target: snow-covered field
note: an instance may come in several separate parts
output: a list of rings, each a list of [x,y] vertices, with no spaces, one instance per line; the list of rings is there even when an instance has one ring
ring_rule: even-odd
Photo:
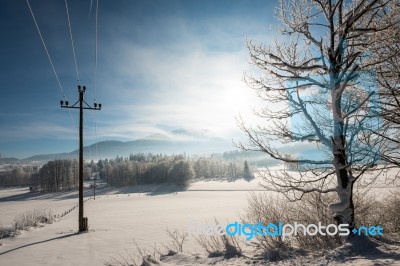
[[[91,199],[85,202],[84,212],[89,222],[89,233],[75,234],[78,226],[78,212],[77,208],[54,223],[40,228],[32,229],[12,238],[0,239],[0,265],[28,265],[101,265],[101,260],[107,260],[112,256],[125,253],[125,249],[134,250],[133,238],[142,247],[146,248],[158,243],[165,243],[169,240],[165,231],[165,227],[187,231],[187,222],[194,221],[200,223],[212,223],[216,217],[221,222],[227,221],[232,222],[238,219],[238,214],[246,205],[246,196],[250,190],[259,190],[256,179],[250,182],[241,180],[234,182],[203,181],[195,183],[186,191],[176,191],[172,188],[161,186],[145,186],[132,189],[133,194],[126,190],[121,191],[113,190],[102,191],[95,200]],[[54,214],[60,214],[77,204],[76,193],[32,194],[26,189],[0,189],[0,221],[5,227],[10,226],[15,215],[34,209],[51,209]],[[189,240],[185,248],[192,250],[196,248],[193,241]],[[85,199],[91,196],[92,191],[88,191]]]
[[[15,237],[0,239],[0,265],[102,265],[102,261],[135,251],[133,239],[143,248],[151,250],[151,246],[170,241],[164,228],[177,229],[186,232],[188,221],[194,221],[198,223],[212,223],[216,217],[221,223],[238,221],[238,215],[247,205],[246,198],[249,191],[262,190],[258,185],[260,180],[256,178],[250,182],[239,180],[234,182],[224,181],[201,181],[194,183],[185,191],[176,191],[174,186],[141,186],[119,190],[101,189],[95,200],[91,199],[85,202],[84,212],[89,222],[89,232],[76,235],[78,224],[78,208],[74,210],[51,224],[25,231]],[[10,227],[15,216],[28,210],[39,209],[51,209],[54,214],[61,214],[71,208],[78,203],[76,193],[55,193],[47,194],[31,193],[26,189],[17,188],[13,189],[0,189],[0,223],[5,227]],[[349,264],[376,265],[400,264],[400,250],[396,250],[396,255],[383,259],[374,257],[374,259],[356,258]],[[202,252],[191,236],[183,248],[192,254]],[[179,254],[172,259],[171,265],[177,264],[181,261],[186,261],[186,265],[197,264]],[[85,195],[86,200],[92,196],[92,191],[88,190]],[[238,261],[234,265],[239,265],[245,261]]]

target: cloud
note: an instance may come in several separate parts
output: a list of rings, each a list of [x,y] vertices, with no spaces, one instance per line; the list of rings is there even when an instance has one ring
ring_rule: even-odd
[[[194,130],[208,130],[217,136],[230,138],[234,135],[238,135],[239,130],[236,125],[235,116],[240,115],[248,121],[254,121],[251,108],[259,105],[260,101],[242,80],[244,71],[248,69],[248,52],[245,46],[246,37],[259,40],[271,38],[266,30],[265,21],[255,19],[239,12],[233,16],[219,12],[211,16],[202,16],[196,19],[182,16],[178,12],[154,14],[150,13],[145,16],[138,15],[137,20],[132,19],[132,14],[123,12],[105,14],[107,18],[105,23],[114,27],[102,27],[103,31],[100,36],[97,99],[103,103],[103,110],[96,114],[98,137],[103,138],[114,138],[127,140],[145,137],[152,134],[166,132],[159,125],[167,125],[169,129],[183,128]],[[93,140],[94,115],[87,111],[88,127],[92,129],[87,139]],[[87,100],[94,97],[93,89],[88,91]]]
[[[59,139],[75,139],[77,134],[75,129],[68,126],[47,122],[28,122],[28,123],[12,125],[2,129],[0,132],[0,139],[9,141],[22,140],[28,140],[48,138]]]
[[[228,51],[221,51],[210,48],[208,44],[213,37],[207,34],[207,40],[203,42],[198,42],[199,36],[191,40],[190,36],[182,36],[183,41],[178,41],[170,48],[167,43],[165,50],[159,45],[149,47],[127,41],[123,41],[113,45],[117,47],[111,57],[117,62],[107,77],[103,80],[108,92],[106,97],[110,104],[102,111],[109,110],[104,115],[109,116],[107,127],[117,128],[120,134],[136,135],[147,128],[157,132],[156,124],[166,124],[177,128],[181,127],[199,130],[206,129],[219,135],[225,135],[237,130],[234,116],[241,114],[245,117],[250,117],[251,107],[259,103],[253,92],[246,86],[242,80],[244,70],[248,67],[246,50],[243,37],[239,48]],[[233,41],[229,38],[221,39],[216,38],[222,47]]]

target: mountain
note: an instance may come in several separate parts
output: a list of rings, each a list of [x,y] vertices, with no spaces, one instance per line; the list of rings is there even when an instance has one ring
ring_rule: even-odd
[[[142,139],[130,141],[117,141],[115,140],[103,141],[84,147],[84,160],[93,160],[109,158],[114,158],[117,156],[127,157],[131,154],[141,153],[172,154],[189,153],[187,154],[221,152],[232,149],[232,143],[230,139],[228,140],[211,136],[205,132],[200,132],[190,131],[182,129],[178,129],[164,134],[155,134]],[[23,159],[24,162],[43,161],[48,161],[58,159],[77,159],[79,156],[79,151],[78,149],[68,153],[50,154],[44,154],[36,155]]]
[[[8,158],[0,155],[0,164],[15,164],[20,162],[20,160],[16,158]]]

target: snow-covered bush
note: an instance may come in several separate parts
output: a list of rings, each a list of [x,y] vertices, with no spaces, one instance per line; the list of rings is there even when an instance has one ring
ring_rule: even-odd
[[[335,201],[335,195],[327,194],[310,193],[304,196],[302,200],[290,204],[289,213],[292,222],[296,222],[307,225],[308,224],[317,224],[321,223],[323,225],[336,224],[336,221],[333,219],[328,205]],[[321,250],[321,251],[334,248],[340,245],[342,240],[339,235],[335,235],[331,236],[327,234],[325,235],[317,234],[313,236],[305,235],[303,233],[299,233],[296,237],[296,246],[301,247],[307,250]]]
[[[237,256],[242,256],[243,253],[240,245],[240,241],[238,236],[216,235],[210,235],[202,233],[198,235],[193,235],[198,244],[208,253],[208,258],[223,256],[228,259]],[[219,225],[219,223],[216,219],[214,224]]]
[[[39,224],[48,223],[52,223],[54,219],[54,217],[51,210],[47,211],[34,209],[35,210],[30,210],[16,216],[13,221],[14,229],[15,230],[25,230],[29,228],[30,227],[35,227],[39,225]]]
[[[256,224],[260,221],[262,225],[282,223],[294,224],[296,222],[304,225],[321,223],[322,225],[335,224],[328,207],[330,203],[335,201],[335,195],[312,193],[307,194],[299,201],[293,202],[289,202],[286,198],[265,193],[257,193],[251,192],[248,198],[248,206],[242,218],[242,223]],[[379,225],[384,228],[384,234],[400,232],[400,194],[393,192],[381,199],[365,190],[355,190],[354,197],[355,219],[357,222],[356,226],[375,226]],[[295,236],[287,237],[283,240],[281,236],[257,235],[255,237],[256,241],[252,243],[257,249],[262,252],[264,257],[269,260],[280,260],[292,255],[297,251],[319,251],[323,252],[334,248],[342,244],[342,239],[337,235],[332,236],[328,235],[317,234],[313,236],[305,236],[302,231]]]
[[[183,249],[184,243],[189,235],[187,232],[180,232],[179,230],[175,229],[176,230],[171,230],[167,227],[165,230],[171,241],[167,244],[163,246],[168,250],[169,253],[171,251],[175,253],[179,252],[183,252]]]
[[[161,264],[159,259],[163,256],[171,256],[177,253],[174,251],[170,250],[170,246],[166,245],[162,245],[169,250],[164,252],[157,248],[156,244],[152,247],[152,250],[140,247],[137,242],[133,238],[135,249],[129,251],[125,248],[125,254],[121,254],[117,257],[112,257],[108,260],[101,260],[102,264],[106,266],[146,266],[157,265]],[[178,241],[180,244],[180,249],[183,250],[183,243],[187,236],[185,233],[181,233],[177,230],[171,231],[167,228],[167,235],[171,238],[172,242]]]
[[[2,224],[0,222],[0,239],[4,238],[3,237],[4,232],[4,228]]]
[[[396,192],[392,192],[387,195],[383,198],[379,199],[374,194],[362,192],[355,193],[355,213],[357,225],[372,226],[381,225],[384,229],[384,234],[391,233],[396,233],[400,232],[400,196],[398,191]]]
[[[271,223],[278,224],[278,222],[286,223],[290,221],[291,216],[289,204],[286,200],[281,197],[277,196],[274,197],[267,193],[259,193],[251,192],[247,199],[248,205],[244,214],[241,219],[243,224],[245,223],[256,224],[260,221],[263,226]],[[292,249],[292,244],[289,238],[284,239],[280,236],[273,237],[269,236],[256,235],[252,244],[256,249],[261,252],[266,259],[273,261],[280,260],[288,257]]]
[[[385,214],[383,222],[385,230],[387,230],[387,232],[394,232],[399,233],[400,231],[400,196],[397,191],[397,193],[395,193],[394,192],[389,195],[386,200],[386,204],[384,204],[384,214]]]
[[[335,222],[331,217],[328,206],[333,199],[327,195],[309,194],[304,196],[301,201],[294,202],[290,202],[285,198],[281,196],[264,193],[257,193],[251,192],[248,198],[248,206],[242,218],[242,223],[256,224],[260,222],[263,225],[273,224],[277,225],[280,221],[283,224],[294,224],[295,222],[306,225],[309,224],[334,224]],[[252,242],[256,249],[261,252],[264,258],[271,261],[275,261],[285,259],[293,255],[297,252],[307,250],[322,250],[332,248],[340,244],[340,239],[335,236],[324,235],[305,236],[301,230],[297,235],[289,237],[262,235],[259,234],[255,236],[256,241]]]

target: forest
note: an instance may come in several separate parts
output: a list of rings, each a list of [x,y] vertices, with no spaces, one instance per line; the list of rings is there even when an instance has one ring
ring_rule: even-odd
[[[88,181],[95,179],[115,187],[131,186],[143,184],[172,183],[181,186],[187,186],[190,181],[197,179],[233,179],[243,178],[250,180],[253,176],[250,164],[242,158],[243,152],[227,152],[223,154],[216,154],[205,156],[188,156],[184,154],[177,155],[147,154],[142,153],[136,154],[132,154],[128,157],[117,157],[110,159],[101,159],[96,162],[92,161],[85,163],[84,172],[84,180]],[[78,160],[73,160],[66,159],[62,160],[53,160],[46,163],[40,167],[36,166],[20,166],[8,173],[4,173],[0,175],[0,186],[29,186],[35,191],[46,192],[67,191],[77,189],[79,180],[78,165]]]

